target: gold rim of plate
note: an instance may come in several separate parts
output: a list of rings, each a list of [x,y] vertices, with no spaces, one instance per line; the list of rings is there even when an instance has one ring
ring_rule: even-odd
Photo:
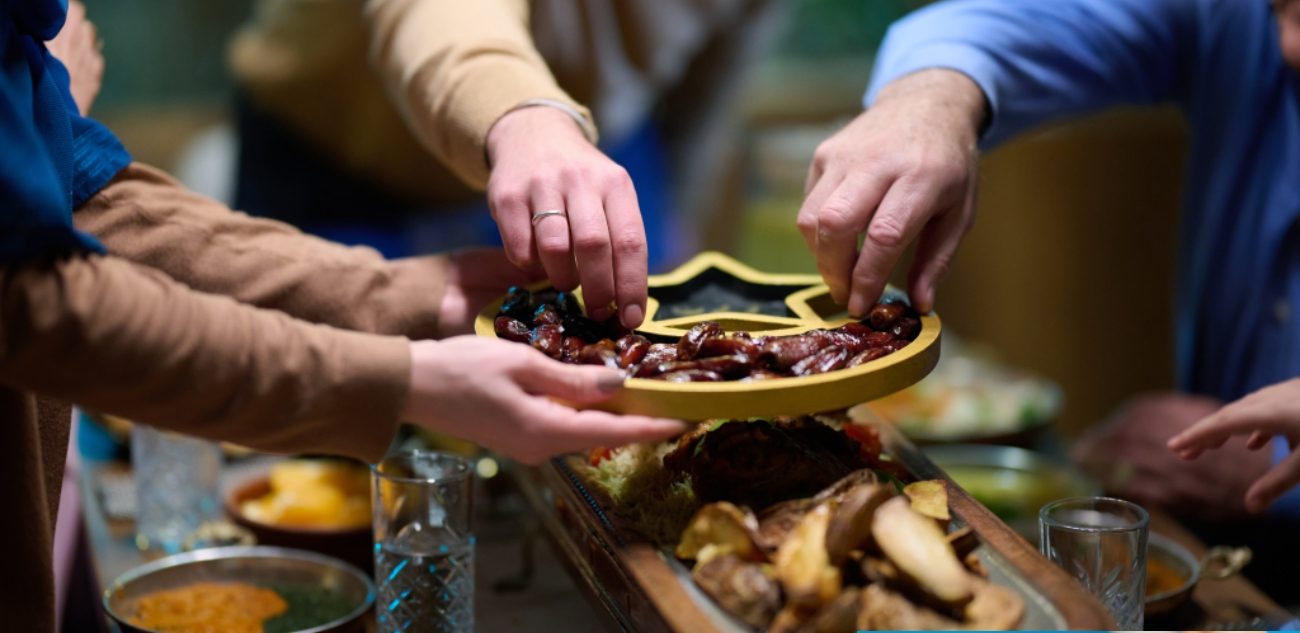
[[[800,415],[841,409],[888,395],[911,385],[926,376],[939,361],[941,322],[933,312],[921,315],[921,331],[915,340],[896,352],[857,367],[810,376],[783,378],[750,382],[676,383],[649,379],[629,378],[619,394],[591,408],[623,413],[692,420]],[[727,332],[746,331],[763,335],[789,335],[819,328],[833,328],[851,321],[833,301],[819,276],[803,274],[771,274],[759,272],[719,252],[703,252],[668,274],[649,276],[648,285],[652,289],[683,285],[712,268],[755,286],[803,286],[785,297],[784,302],[794,317],[737,312],[711,312],[662,320],[655,319],[661,305],[653,296],[648,299],[646,321],[636,332],[663,337],[679,337],[697,323],[710,320],[718,321]],[[485,307],[476,318],[475,329],[479,336],[496,338],[494,323],[505,295]],[[545,282],[529,287],[532,291],[550,287]],[[891,286],[886,295],[904,296]],[[581,289],[574,293],[581,303]]]

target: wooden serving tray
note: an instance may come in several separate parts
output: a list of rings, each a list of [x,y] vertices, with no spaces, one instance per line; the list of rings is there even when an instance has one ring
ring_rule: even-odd
[[[939,358],[941,325],[937,314],[921,314],[921,330],[916,339],[900,350],[860,366],[817,375],[748,382],[678,383],[630,377],[617,395],[595,406],[615,412],[694,420],[800,415],[845,408],[896,392],[922,379],[933,369]],[[671,273],[650,277],[646,322],[636,330],[652,340],[676,341],[697,322],[718,321],[727,332],[744,331],[759,335],[790,335],[818,328],[833,328],[852,321],[830,298],[829,290],[818,275],[762,273],[718,252],[703,252]],[[496,338],[494,322],[505,297],[486,306],[477,316],[475,328],[477,335]],[[900,291],[889,287],[885,298],[905,298]]]
[[[581,462],[579,457],[567,457],[526,471],[520,476],[522,490],[538,516],[546,534],[571,575],[616,630],[663,633],[740,633],[752,630],[716,606],[690,579],[689,570],[673,557],[622,527],[572,466]],[[981,556],[992,581],[1016,591],[1024,599],[1026,610],[1021,630],[1081,629],[1110,630],[1115,622],[1099,601],[1039,554],[1037,550],[966,493],[891,426],[879,426],[884,446],[916,479],[940,479],[946,483],[955,526],[970,525],[982,541]]]

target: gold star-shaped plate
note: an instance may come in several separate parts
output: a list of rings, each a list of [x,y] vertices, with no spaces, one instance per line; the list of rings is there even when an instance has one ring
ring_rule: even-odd
[[[675,383],[660,380],[629,378],[620,393],[595,407],[611,411],[692,420],[799,415],[841,409],[893,393],[918,381],[931,371],[939,359],[940,319],[933,313],[921,315],[921,330],[917,338],[901,350],[859,366],[811,376],[749,381]],[[746,331],[758,336],[797,334],[812,329],[837,327],[853,320],[831,298],[827,287],[818,275],[761,273],[719,252],[703,252],[670,273],[650,277],[646,321],[636,330],[654,341],[675,342],[696,323],[716,320],[727,332]],[[475,326],[479,336],[495,337],[494,320],[500,309],[504,296],[480,311]],[[904,297],[900,290],[888,287],[885,297]],[[547,288],[544,282],[533,289]]]

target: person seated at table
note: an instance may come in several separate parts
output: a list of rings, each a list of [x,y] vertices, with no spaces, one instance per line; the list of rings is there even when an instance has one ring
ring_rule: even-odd
[[[12,524],[0,546],[6,566],[0,593],[0,613],[7,631],[53,631],[54,615],[51,540],[70,422],[70,402],[156,426],[266,450],[334,453],[374,461],[384,453],[400,419],[466,438],[528,462],[577,448],[667,437],[683,427],[676,421],[575,410],[546,397],[577,403],[595,402],[619,390],[624,377],[615,370],[561,365],[525,346],[455,334],[467,332],[475,311],[507,285],[529,279],[495,250],[388,262],[369,249],[343,247],[303,235],[285,224],[249,218],[187,191],[159,171],[134,163],[110,131],[79,113],[77,102],[88,105],[97,82],[78,77],[75,101],[66,69],[45,48],[65,22],[66,6],[61,0],[6,0],[0,4],[0,422],[0,495]],[[75,19],[67,33],[72,54],[97,56],[93,31]],[[73,60],[77,72],[102,67],[101,62]]]
[[[1176,327],[1180,392],[1137,399],[1078,448],[1081,461],[1107,463],[1126,474],[1107,482],[1112,491],[1143,503],[1168,507],[1182,514],[1221,519],[1267,510],[1279,518],[1300,519],[1300,495],[1284,495],[1279,476],[1263,474],[1287,452],[1284,441],[1274,441],[1276,458],[1261,435],[1248,445],[1235,441],[1191,464],[1164,448],[1166,441],[1223,407],[1267,386],[1275,398],[1300,400],[1300,348],[1300,206],[1296,176],[1300,150],[1300,1],[1138,0],[973,0],[939,3],[916,12],[892,26],[878,56],[862,114],[817,149],[797,223],[835,298],[859,315],[876,298],[907,244],[917,243],[908,285],[919,309],[928,310],[971,222],[979,150],[995,146],[1035,125],[1122,104],[1177,103],[1189,121],[1192,140],[1183,209]]]
[[[694,190],[714,191],[725,161],[711,160],[726,148],[727,107],[737,97],[737,66],[756,29],[750,27],[772,0],[368,0],[259,0],[251,18],[231,42],[230,63],[239,91],[239,159],[234,205],[249,212],[287,221],[316,234],[372,245],[396,255],[470,244],[503,244],[512,261],[521,267],[544,269],[557,288],[570,289],[580,283],[597,320],[616,312],[625,327],[640,325],[646,311],[646,270],[659,270],[689,254],[691,216],[674,213],[673,181],[694,183]],[[689,146],[676,154],[682,175],[670,169],[667,132],[687,118],[697,134],[677,134]],[[673,109],[655,109],[684,84],[693,88]]]

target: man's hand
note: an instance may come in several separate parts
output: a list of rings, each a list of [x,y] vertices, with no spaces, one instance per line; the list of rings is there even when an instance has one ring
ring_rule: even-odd
[[[498,340],[468,336],[438,341],[423,341],[412,343],[411,387],[403,413],[405,419],[442,433],[467,439],[528,464],[536,464],[558,454],[599,446],[618,446],[626,443],[663,440],[685,431],[685,425],[678,421],[637,416],[621,416],[593,410],[578,411],[550,398],[573,404],[591,404],[608,398],[621,389],[624,378],[620,371],[602,367],[567,365],[555,361],[525,345]]]
[[[84,4],[76,0],[69,2],[66,24],[55,38],[46,44],[49,52],[67,67],[70,77],[70,90],[81,114],[87,116],[100,89],[104,68],[104,59],[100,51],[100,43],[95,26],[86,17]]]
[[[1225,444],[1221,454],[1195,464],[1180,459],[1165,447],[1166,442],[1192,427],[1195,423],[1218,410],[1221,403],[1214,399],[1171,393],[1163,393],[1139,397],[1122,406],[1108,422],[1090,432],[1076,444],[1072,457],[1090,474],[1102,482],[1108,492],[1144,505],[1160,506],[1181,515],[1213,520],[1237,518],[1244,514],[1243,496],[1251,483],[1269,468],[1270,460],[1267,454],[1251,451],[1240,441]]]
[[[488,188],[488,202],[511,261],[523,268],[544,268],[548,278],[558,289],[569,290],[581,283],[589,316],[602,322],[616,311],[623,326],[633,328],[644,320],[647,292],[647,253],[646,238],[636,195],[627,172],[595,148],[569,116],[555,108],[540,106],[520,109],[503,116],[489,131],[487,147],[492,168]],[[550,215],[533,222],[533,214],[553,210],[562,211],[564,215]]]
[[[1184,460],[1195,460],[1208,450],[1220,449],[1231,453],[1236,451],[1229,443],[1235,436],[1248,435],[1244,448],[1256,452],[1252,461],[1271,465],[1271,451],[1265,449],[1276,436],[1286,437],[1293,454],[1261,474],[1250,470],[1258,476],[1244,495],[1245,508],[1251,512],[1263,512],[1268,506],[1300,481],[1300,439],[1300,378],[1264,388],[1225,406],[1169,440],[1168,448]],[[1233,459],[1225,455],[1209,455],[1221,461]]]
[[[446,274],[446,286],[439,311],[439,338],[472,333],[476,316],[481,309],[512,286],[525,285],[540,280],[539,271],[527,271],[519,269],[508,259],[502,250],[482,248],[459,251],[450,254],[450,264]]]
[[[847,303],[850,315],[861,316],[878,299],[891,272],[907,245],[919,237],[916,257],[909,276],[909,293],[916,308],[924,313],[933,307],[936,285],[946,273],[959,244],[972,223],[977,163],[976,137],[986,108],[983,93],[973,81],[956,71],[932,69],[905,76],[884,87],[873,106],[817,148],[807,181],[805,199],[796,222],[836,302]],[[857,242],[864,232],[866,237],[860,251]]]

